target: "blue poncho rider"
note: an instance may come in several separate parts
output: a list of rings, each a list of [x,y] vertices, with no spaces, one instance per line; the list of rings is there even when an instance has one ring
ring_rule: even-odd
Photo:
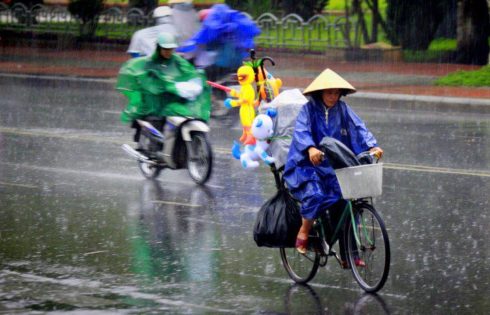
[[[367,150],[374,152],[378,158],[383,154],[371,132],[367,128],[363,122],[345,102],[339,98],[356,91],[354,87],[332,70],[326,69],[303,91],[304,95],[309,97],[309,101],[303,106],[298,115],[292,141],[284,171],[284,179],[293,196],[301,202],[302,225],[297,236],[296,247],[301,254],[306,252],[309,232],[314,220],[328,209],[333,222],[340,215],[346,203],[342,198],[340,188],[333,169],[327,160],[323,158],[323,153],[319,148],[320,141],[325,137],[331,137],[340,141],[352,150],[356,155]],[[344,267],[348,267],[341,247],[341,253]],[[339,246],[344,247],[342,238],[339,239]],[[364,265],[363,261],[359,260],[355,264]]]

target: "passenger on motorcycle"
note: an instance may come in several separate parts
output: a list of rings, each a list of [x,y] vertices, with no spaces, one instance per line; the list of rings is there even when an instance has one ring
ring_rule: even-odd
[[[378,146],[376,140],[364,123],[345,102],[340,99],[342,96],[356,92],[355,88],[336,73],[329,69],[325,69],[302,93],[311,98],[303,107],[297,117],[293,138],[285,167],[284,178],[287,185],[294,197],[301,201],[302,225],[297,236],[296,247],[301,254],[306,252],[309,232],[314,220],[329,208],[330,217],[334,220],[340,217],[345,205],[334,171],[328,160],[323,158],[323,153],[319,148],[320,141],[325,137],[331,137],[340,141],[352,150],[356,155],[368,150],[376,153],[379,159],[383,152]],[[345,261],[343,238],[339,242],[343,261]],[[362,265],[363,261],[355,262]]]
[[[201,25],[200,23],[198,14],[193,5],[193,0],[170,0],[166,3],[171,7],[172,11],[173,22],[178,32],[179,36],[179,44],[183,41],[187,40],[195,34],[199,29]]]
[[[156,117],[179,116],[197,118],[204,121],[208,121],[210,116],[210,89],[205,82],[204,74],[195,69],[193,65],[180,56],[174,53],[174,49],[178,46],[175,36],[170,33],[159,33],[157,43],[151,56],[131,59],[122,65],[118,76],[116,89],[126,96],[129,102],[121,115],[121,120],[125,123],[132,123],[132,127],[136,129],[134,141],[139,142],[139,126],[134,120],[151,116]]]
[[[154,52],[157,38],[159,33],[169,33],[174,35],[179,41],[179,34],[173,22],[172,9],[167,6],[160,6],[155,9],[152,16],[155,22],[155,26],[145,28],[135,32],[132,37],[127,52],[129,54],[133,57],[148,56]]]

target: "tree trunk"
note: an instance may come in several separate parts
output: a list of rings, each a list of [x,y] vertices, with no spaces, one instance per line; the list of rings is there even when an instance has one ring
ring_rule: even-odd
[[[95,18],[90,20],[84,21],[80,24],[80,37],[83,39],[91,38],[95,36],[95,34],[97,26],[97,18]]]
[[[368,0],[366,2],[371,10],[373,14],[373,28],[372,39],[373,41],[377,41],[378,35],[377,27],[379,24],[385,33],[386,33],[387,37],[391,39],[395,37],[392,30],[391,29],[383,19],[379,11],[378,0],[372,0],[372,2]]]
[[[354,13],[357,14],[358,18],[358,30],[360,27],[360,30],[362,34],[364,43],[369,43],[369,37],[365,20],[361,5],[361,0],[353,0],[352,3],[352,8]],[[356,36],[356,41],[355,45],[360,47],[360,40],[358,40],[358,36]]]
[[[350,14],[349,3],[347,0],[345,3],[345,10],[346,24],[345,33],[345,37],[347,40],[347,45],[348,47],[352,47],[352,42],[350,37],[351,27]]]
[[[458,0],[457,25],[457,44],[456,61],[460,63],[469,64],[485,65],[488,64],[489,47],[488,42],[490,24],[489,19],[489,11],[487,0]]]
[[[394,32],[393,35],[396,35],[396,42],[399,42],[404,49],[413,50],[427,50],[444,15],[441,8],[445,0],[433,0],[429,1],[425,0],[390,0],[388,11],[391,25]]]
[[[372,0],[371,4],[370,2],[371,1],[367,0],[367,2],[371,9],[372,13],[372,25],[371,42],[377,42],[378,34],[379,15],[379,11],[378,0]]]

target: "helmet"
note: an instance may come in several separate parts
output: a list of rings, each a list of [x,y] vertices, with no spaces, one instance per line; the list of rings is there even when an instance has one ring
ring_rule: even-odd
[[[157,45],[162,48],[169,49],[177,48],[178,46],[176,39],[174,35],[170,33],[160,33],[157,38]]]
[[[153,18],[158,18],[167,16],[171,16],[172,15],[172,11],[170,7],[166,6],[159,6],[161,7],[157,7],[153,12]]]

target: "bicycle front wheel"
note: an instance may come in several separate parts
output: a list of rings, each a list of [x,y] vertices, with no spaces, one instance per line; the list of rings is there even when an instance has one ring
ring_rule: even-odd
[[[380,216],[374,208],[367,204],[363,204],[354,208],[355,222],[355,226],[349,221],[346,231],[347,256],[355,279],[363,290],[371,293],[376,292],[382,288],[386,281],[389,273],[390,263],[390,248],[388,234],[383,221]],[[364,266],[359,263],[359,259],[364,262]],[[358,238],[357,242],[355,238],[356,234]]]
[[[294,248],[280,248],[281,259],[284,267],[291,279],[300,284],[305,284],[312,279],[316,274],[319,266],[320,258],[320,254],[315,251],[307,251],[306,254],[301,254]]]

